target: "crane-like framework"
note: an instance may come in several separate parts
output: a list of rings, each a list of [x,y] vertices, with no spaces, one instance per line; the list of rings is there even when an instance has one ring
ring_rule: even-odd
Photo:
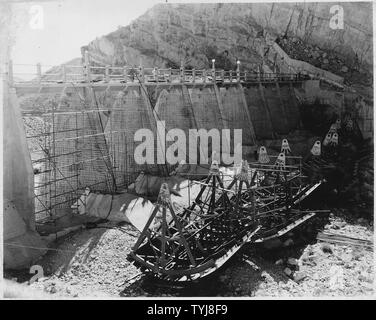
[[[275,157],[269,156],[264,146],[260,147],[257,162],[243,161],[228,182],[217,162],[213,161],[207,178],[202,182],[200,191],[189,207],[185,208],[178,213],[171,201],[170,192],[166,183],[162,185],[156,205],[128,258],[144,271],[149,271],[161,279],[173,281],[191,281],[212,273],[222,265],[246,243],[257,243],[281,236],[314,216],[316,211],[302,210],[301,203],[325,181],[324,177],[320,169],[327,166],[338,144],[338,122],[332,125],[330,135],[323,139],[326,156],[323,156],[321,140],[315,142],[308,156],[304,159],[292,155],[287,139],[283,139],[280,153]]]

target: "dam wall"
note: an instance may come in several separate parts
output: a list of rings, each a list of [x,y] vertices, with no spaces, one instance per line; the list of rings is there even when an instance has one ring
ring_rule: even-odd
[[[204,129],[208,131],[212,129],[216,129],[220,130],[228,128],[222,113],[223,109],[219,95],[218,87],[214,85],[207,85],[209,86],[198,88],[190,88],[188,89],[194,117],[196,126],[195,128],[200,129]],[[220,155],[221,150],[221,146],[217,148],[209,142],[208,149],[208,155],[210,155],[213,151]],[[192,152],[195,150],[191,150]]]
[[[248,107],[255,134],[257,140],[272,139],[279,135],[285,135],[297,129],[300,121],[298,100],[297,101],[293,87],[288,84],[284,83],[273,82],[273,83],[249,85],[244,88],[245,99]]]
[[[167,86],[162,85],[151,88],[147,85],[117,86],[103,90],[84,88],[79,92],[70,88],[66,89],[58,103],[58,110],[77,110],[92,111],[73,114],[58,114],[56,118],[57,127],[68,140],[55,148],[55,153],[61,155],[58,160],[59,166],[63,165],[62,176],[66,177],[57,185],[67,191],[72,188],[88,186],[97,191],[111,192],[118,187],[129,185],[142,170],[158,174],[167,174],[173,170],[171,166],[157,164],[157,152],[160,137],[157,133],[157,122],[165,121],[160,130],[165,130],[164,151],[177,139],[173,136],[169,136],[168,131],[174,129],[181,129],[186,134],[186,148],[178,148],[178,156],[190,163],[192,154],[196,153],[199,160],[200,146],[190,151],[189,137],[189,129],[232,129],[242,129],[242,146],[257,147],[262,140],[274,138],[285,135],[297,129],[300,123],[299,103],[307,98],[307,85],[294,86],[288,83],[271,82],[251,84],[244,86],[235,83],[227,86],[218,86],[214,84],[198,84],[194,86],[178,85]],[[135,163],[134,154],[135,148],[142,141],[134,142],[134,134],[141,128],[150,129],[154,136],[154,165],[142,165]],[[214,151],[209,138],[208,158],[216,150],[220,155],[221,147]],[[233,149],[233,132],[231,132],[231,153]],[[70,173],[78,170],[79,179]],[[73,159],[79,164],[68,166]],[[65,133],[77,125],[77,130]],[[60,137],[55,133],[55,139]],[[77,135],[81,139],[74,139]]]
[[[279,139],[300,128],[300,104],[309,101],[326,101],[340,110],[344,107],[344,93],[321,86],[320,82],[309,81],[292,83],[286,82],[268,81],[242,84],[236,83],[217,84],[213,83],[181,84],[123,83],[73,86],[69,84],[62,86],[58,94],[48,87],[37,95],[45,102],[44,109],[35,113],[42,119],[43,126],[39,128],[41,139],[46,141],[38,156],[32,155],[36,162],[44,158],[42,166],[38,167],[45,175],[35,175],[36,210],[58,215],[79,198],[88,186],[92,192],[111,193],[120,191],[130,185],[142,171],[158,175],[167,176],[177,167],[168,163],[158,163],[158,151],[163,153],[178,140],[175,136],[168,136],[168,131],[174,129],[182,130],[186,134],[185,149],[180,144],[173,156],[185,161],[196,163],[192,159],[206,160],[210,163],[212,150],[223,156],[222,146],[216,147],[208,138],[208,150],[200,149],[201,142],[191,147],[189,129],[204,129],[208,132],[212,129],[242,129],[243,156],[248,155],[268,140]],[[134,158],[136,148],[145,140],[134,141],[135,133],[141,128],[150,130],[153,141],[152,155],[154,164],[137,164]],[[367,114],[367,120],[360,124],[362,130],[371,133],[369,108],[364,107],[365,102],[359,102],[359,114]],[[230,133],[230,152],[232,156],[234,150],[233,131]],[[22,105],[32,105],[26,98]],[[158,149],[161,144],[162,138],[165,146]],[[43,182],[45,187],[36,189]],[[203,153],[208,159],[200,158]],[[166,136],[159,136],[162,130]],[[31,113],[35,111],[33,105]]]
[[[248,146],[256,146],[256,141],[254,133],[254,128],[250,117],[248,107],[245,98],[243,88],[239,86],[231,86],[227,87],[223,87],[219,90],[221,102],[223,110],[223,117],[226,127],[232,129],[242,129],[242,144]]]
[[[287,123],[287,128],[289,132],[290,132],[298,128],[300,123],[300,117],[299,106],[294,90],[293,85],[289,83],[290,84],[277,84],[279,88],[279,93],[281,101],[284,106]]]
[[[338,113],[342,112],[344,109],[345,91],[341,90],[334,90],[329,86],[323,83],[319,80],[307,80],[299,86],[294,87],[294,93],[292,96],[299,100],[300,103],[312,103],[317,102],[323,104],[327,104],[337,109]]]
[[[50,151],[54,161],[49,163],[55,176],[48,178],[52,181],[51,190],[55,195],[51,204],[56,212],[60,207],[65,208],[66,202],[71,202],[72,190],[78,193],[86,187],[103,192],[114,190],[114,180],[112,176],[112,167],[111,158],[108,152],[105,136],[103,134],[107,119],[106,115],[102,112],[96,112],[101,107],[96,104],[93,90],[89,88],[76,89],[66,88],[63,92],[54,111],[50,137],[51,141],[51,149]]]
[[[111,157],[113,166],[113,173],[116,184],[120,186],[128,185],[132,180],[136,178],[137,172],[141,170],[149,170],[146,166],[140,165],[135,162],[134,155],[134,138],[136,131],[142,128],[148,129],[155,132],[155,123],[152,110],[150,104],[141,87],[137,86],[118,90],[111,90],[111,96],[117,96],[114,100],[110,99],[106,101],[113,103],[105,106],[109,109],[105,130],[105,135],[108,151]],[[132,171],[135,175],[131,175]]]

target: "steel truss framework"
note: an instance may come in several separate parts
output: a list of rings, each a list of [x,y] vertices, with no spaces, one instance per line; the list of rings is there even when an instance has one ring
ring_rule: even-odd
[[[321,144],[319,154],[312,154],[303,165],[301,157],[293,157],[287,143],[284,139],[280,153],[272,165],[264,146],[260,148],[260,156],[258,162],[252,163],[242,162],[237,174],[226,184],[217,162],[213,161],[208,177],[202,182],[200,191],[193,203],[180,214],[177,214],[172,204],[167,184],[162,185],[160,194],[154,210],[128,258],[144,271],[149,271],[161,279],[173,281],[191,281],[212,273],[222,265],[247,242],[261,242],[284,234],[314,216],[315,212],[301,209],[299,204],[325,181],[319,176],[310,177],[303,175],[303,169],[321,163]]]

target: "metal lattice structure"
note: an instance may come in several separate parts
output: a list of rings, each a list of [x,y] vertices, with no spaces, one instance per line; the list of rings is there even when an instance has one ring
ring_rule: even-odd
[[[309,181],[302,174],[301,157],[286,156],[291,150],[284,142],[280,153],[272,164],[263,146],[260,152],[263,156],[255,164],[243,161],[238,171],[226,186],[217,163],[213,162],[208,176],[204,182],[200,182],[201,190],[191,205],[178,214],[171,203],[167,184],[162,186],[160,196],[155,208],[143,230],[129,257],[141,270],[148,271],[165,280],[176,281],[189,281],[197,279],[213,272],[221,266],[247,242],[260,242],[282,235],[315,215],[312,211],[302,210],[299,205],[307,196],[320,186],[323,180]],[[286,161],[294,163],[287,166]]]
[[[24,120],[28,143],[35,173],[35,212],[37,221],[52,217],[56,218],[69,212],[71,207],[80,197],[86,188],[103,193],[115,193],[133,182],[141,171],[153,170],[158,173],[159,167],[134,164],[134,148],[133,133],[138,127],[136,120],[144,115],[144,123],[149,109],[144,98],[133,94],[136,89],[118,92],[108,90],[101,93],[96,93],[90,88],[78,88],[68,84],[59,94],[51,94],[37,95],[44,103],[36,102],[38,109],[32,107],[32,110],[23,109],[22,114]],[[20,103],[29,107],[33,98],[20,96]],[[127,108],[119,106],[125,98]],[[126,125],[132,122],[134,126]]]
[[[313,217],[319,212],[327,212],[327,210],[308,210],[301,203],[320,187],[324,183],[327,171],[335,167],[336,156],[342,141],[358,137],[359,133],[350,118],[345,120],[343,125],[339,119],[332,125],[327,135],[321,140],[315,142],[310,152],[304,159],[293,156],[287,140],[283,139],[280,154],[274,157],[268,155],[265,147],[260,147],[258,161],[251,163],[244,161],[228,183],[223,182],[223,174],[214,161],[206,181],[198,182],[202,187],[192,204],[178,213],[172,204],[167,184],[162,186],[160,196],[153,212],[128,258],[143,271],[148,272],[161,279],[171,281],[190,281],[201,278],[213,272],[222,265],[246,243],[258,243],[280,237]],[[158,215],[158,224],[154,222]]]

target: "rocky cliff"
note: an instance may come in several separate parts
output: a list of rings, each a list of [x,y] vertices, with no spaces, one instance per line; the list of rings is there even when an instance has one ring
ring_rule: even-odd
[[[344,18],[344,29],[331,30],[329,22],[335,13],[330,13],[330,8],[337,3],[296,3],[234,4],[158,4],[127,26],[93,41],[81,49],[88,49],[93,60],[100,63],[119,65],[139,65],[141,60],[144,67],[178,67],[182,61],[187,67],[208,68],[211,64],[211,59],[216,58],[216,67],[228,69],[235,67],[236,60],[240,59],[243,68],[252,70],[263,62],[263,58],[268,52],[271,42],[282,39],[286,45],[286,39],[300,43],[303,51],[308,48],[323,63],[332,66],[331,60],[338,62],[338,66],[330,70],[341,75],[354,67],[367,73],[372,67],[372,2],[340,3],[343,8]],[[311,61],[311,52],[305,54],[294,54],[299,58]],[[285,45],[288,52],[289,47]]]

